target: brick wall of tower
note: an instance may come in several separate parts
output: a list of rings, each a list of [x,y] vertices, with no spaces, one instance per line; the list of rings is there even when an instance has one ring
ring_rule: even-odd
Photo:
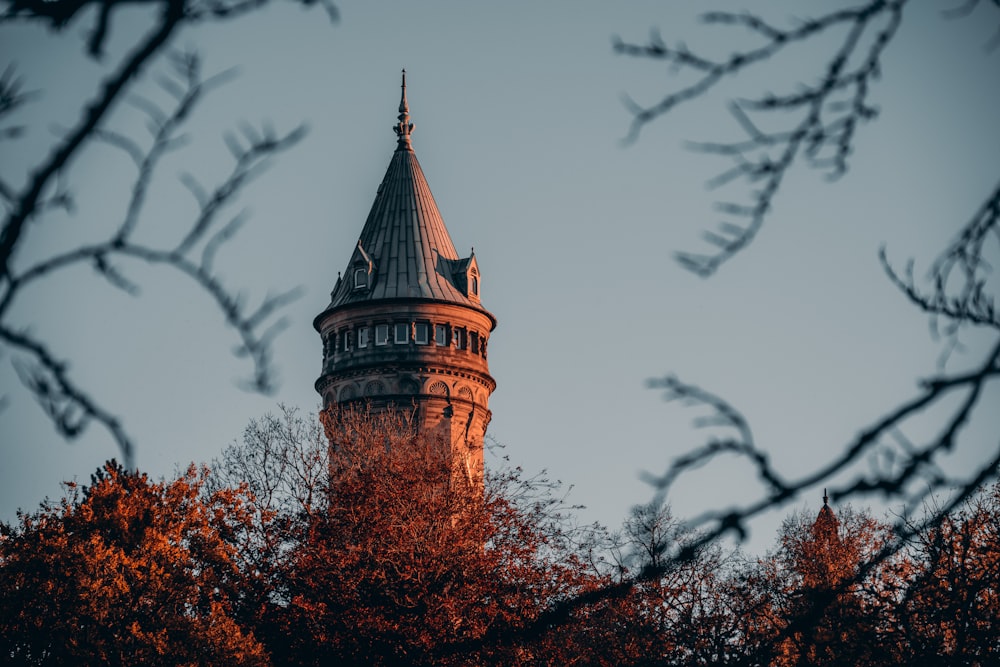
[[[326,406],[368,406],[376,410],[390,408],[414,412],[417,428],[424,433],[438,433],[447,439],[456,455],[461,457],[470,479],[483,479],[483,439],[490,419],[489,398],[496,385],[488,370],[489,338],[496,321],[485,311],[451,303],[399,300],[381,300],[347,306],[329,311],[316,321],[324,342],[321,374],[315,385]]]

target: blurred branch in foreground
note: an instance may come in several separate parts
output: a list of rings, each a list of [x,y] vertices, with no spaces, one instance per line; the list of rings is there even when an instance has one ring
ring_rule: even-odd
[[[205,79],[197,53],[169,51],[167,46],[182,28],[206,20],[227,20],[268,4],[241,0],[212,0],[190,3],[173,0],[150,0],[133,2],[159,8],[147,34],[138,36],[130,51],[105,76],[81,110],[77,122],[60,135],[48,155],[31,164],[23,164],[24,184],[19,186],[0,175],[0,198],[5,210],[0,228],[0,343],[12,352],[17,373],[64,439],[77,438],[92,422],[101,425],[117,443],[127,467],[133,466],[134,444],[115,412],[71,375],[70,362],[43,333],[34,331],[14,313],[16,303],[30,300],[30,289],[70,268],[87,264],[112,287],[136,296],[140,288],[123,267],[136,262],[167,267],[187,278],[215,303],[240,340],[234,354],[248,358],[254,368],[244,386],[256,391],[272,392],[276,379],[271,360],[271,343],[286,323],[275,314],[299,294],[297,289],[266,296],[255,306],[240,291],[224,284],[213,265],[218,252],[236,233],[245,219],[243,212],[232,215],[225,212],[273,157],[296,144],[306,132],[303,126],[281,133],[266,124],[259,128],[243,123],[238,132],[225,135],[234,163],[229,175],[210,188],[188,173],[181,180],[196,200],[197,214],[173,245],[151,245],[137,240],[135,232],[142,223],[146,199],[163,157],[185,145],[183,129],[201,100],[228,77],[229,72]],[[45,257],[18,257],[27,239],[42,232],[41,218],[55,210],[75,214],[74,199],[66,184],[72,167],[96,141],[119,149],[135,164],[136,176],[131,184],[124,216],[109,234],[94,230],[94,239]],[[9,30],[20,23],[39,22],[60,33],[92,6],[98,10],[92,31],[88,35],[86,53],[95,61],[103,60],[113,12],[128,3],[101,3],[85,0],[46,2],[15,0],[0,3],[0,28]],[[26,91],[12,64],[0,76],[0,142],[21,138],[27,129],[22,125],[5,123],[36,95]],[[144,115],[149,136],[145,141],[107,126],[110,113],[125,102]],[[145,69],[162,60],[165,66],[156,78],[163,102],[137,92]],[[334,6],[323,2],[332,19],[337,17]]]

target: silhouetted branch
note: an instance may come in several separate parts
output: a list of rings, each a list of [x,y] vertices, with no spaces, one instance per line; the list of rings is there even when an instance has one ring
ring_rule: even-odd
[[[660,493],[665,493],[680,474],[696,465],[703,465],[722,453],[734,452],[746,457],[753,463],[756,473],[769,487],[768,494],[757,501],[725,510],[707,512],[689,521],[689,528],[703,532],[686,548],[695,549],[729,533],[743,539],[747,533],[749,520],[784,505],[803,492],[824,483],[830,486],[830,495],[835,501],[843,502],[877,493],[888,499],[903,500],[907,508],[912,508],[936,491],[957,488],[970,494],[997,472],[996,460],[988,463],[971,477],[948,477],[935,463],[935,456],[951,451],[957,436],[967,424],[987,382],[1000,376],[1000,341],[976,370],[966,373],[940,376],[923,381],[920,392],[909,401],[897,407],[867,428],[836,457],[813,471],[795,480],[787,481],[772,465],[766,452],[753,444],[752,440],[732,440],[712,441],[676,459],[662,476],[649,478]],[[878,448],[886,446],[884,438],[904,426],[908,419],[946,401],[953,393],[960,396],[959,405],[945,421],[940,433],[922,446],[892,454],[892,466],[887,469],[871,471],[868,477],[837,485],[832,480]],[[653,386],[667,386],[675,395],[696,397],[697,402],[715,407],[720,423],[728,423],[734,410],[724,402],[714,397],[709,400],[700,397],[710,395],[671,378],[652,382]],[[907,489],[914,486],[919,487],[908,494]]]
[[[16,110],[38,93],[22,91],[23,82],[16,74],[13,64],[6,66],[0,76],[0,119]],[[24,132],[24,127],[19,125],[0,126],[0,142],[7,140],[19,138]],[[0,181],[0,197],[9,202],[14,201],[15,193],[10,186]]]
[[[17,364],[16,368],[23,383],[33,394],[60,434],[69,440],[80,436],[91,420],[97,422],[111,434],[126,461],[131,461],[134,454],[134,446],[117,417],[102,407],[69,377],[66,362],[58,360],[47,347],[26,333],[14,331],[0,325],[0,339],[14,349],[26,354],[33,362]]]
[[[1000,330],[1000,314],[997,309],[994,295],[987,288],[993,270],[990,255],[1000,259],[1000,185],[998,185],[971,219],[951,243],[933,262],[928,272],[931,288],[928,292],[919,288],[913,274],[913,261],[909,262],[902,274],[889,263],[884,247],[880,252],[880,260],[889,278],[907,297],[912,303],[930,315],[932,330],[936,336],[942,336],[949,342],[941,361],[947,360],[947,354],[959,344],[959,334],[964,327],[973,326]]]
[[[85,141],[90,138],[112,106],[119,98],[126,86],[163,47],[182,19],[184,3],[180,0],[172,0],[164,4],[161,20],[151,34],[126,58],[118,69],[104,81],[99,94],[84,110],[83,116],[63,141],[34,173],[23,194],[18,197],[13,210],[4,220],[0,234],[0,275],[8,275],[11,271],[10,264],[27,220],[35,213],[41,194],[56,173],[64,167]],[[49,3],[40,2],[41,5],[49,4],[58,5],[65,2]]]
[[[673,377],[651,380],[649,386],[666,391],[665,399],[709,409],[709,414],[695,419],[695,426],[717,428],[734,435],[714,435],[703,445],[674,459],[663,475],[645,477],[658,490],[650,507],[662,506],[673,483],[685,472],[712,462],[718,455],[735,454],[749,461],[766,488],[764,497],[726,509],[708,511],[684,523],[686,540],[664,540],[652,546],[645,566],[633,575],[609,585],[558,602],[529,623],[518,627],[496,626],[479,645],[495,641],[531,640],[542,636],[563,624],[577,611],[605,601],[622,598],[645,582],[657,581],[727,535],[745,540],[752,519],[781,507],[820,484],[828,486],[832,500],[842,503],[877,495],[904,503],[897,522],[877,550],[859,562],[856,571],[836,586],[817,595],[806,612],[792,617],[779,633],[778,640],[812,630],[837,596],[864,582],[877,568],[897,555],[913,538],[937,527],[1000,472],[1000,444],[972,473],[948,475],[938,463],[941,456],[951,453],[979,407],[991,417],[993,408],[979,405],[987,384],[1000,378],[1000,336],[973,370],[940,374],[919,383],[919,390],[911,399],[891,409],[865,429],[836,456],[805,475],[790,479],[779,472],[764,449],[756,444],[747,420],[736,408],[718,396]],[[995,313],[983,304],[993,304],[983,288],[986,269],[985,240],[999,236],[1000,186],[934,263],[929,277],[936,290],[926,297],[914,284],[910,270],[904,280],[882,259],[890,277],[912,301],[933,316],[996,329]],[[902,432],[915,419],[931,411],[946,411],[937,431],[919,443]],[[913,519],[914,509],[933,502],[940,491],[949,497],[918,520]],[[838,482],[866,457],[872,461],[868,474]],[[944,293],[953,272],[957,275],[957,298]],[[472,642],[452,647],[457,653],[472,646]]]
[[[723,187],[737,180],[751,187],[749,201],[719,201],[715,207],[729,218],[703,237],[714,249],[707,254],[679,253],[676,258],[686,268],[706,277],[751,242],[771,208],[786,173],[801,160],[834,179],[845,173],[857,128],[878,113],[868,102],[869,89],[879,75],[882,55],[899,28],[908,0],[870,0],[855,8],[833,11],[784,27],[750,13],[710,12],[701,17],[706,24],[747,30],[760,44],[719,59],[692,51],[682,44],[668,45],[657,32],[643,45],[614,41],[617,52],[666,62],[672,72],[687,73],[694,81],[670,92],[648,107],[627,100],[633,118],[627,140],[635,140],[644,125],[767,60],[784,56],[789,46],[836,32],[837,40],[814,80],[781,94],[767,92],[730,102],[729,109],[744,138],[736,141],[693,143],[691,148],[730,159],[734,165],[708,182],[711,187]],[[1000,376],[1000,342],[998,338],[973,370],[942,374],[922,382],[916,395],[870,425],[838,455],[800,479],[787,479],[772,465],[765,450],[754,443],[750,429],[740,413],[721,398],[671,377],[650,382],[651,387],[666,389],[668,400],[677,398],[710,408],[712,416],[696,423],[736,431],[732,437],[714,437],[704,445],[675,459],[663,475],[647,477],[663,495],[681,474],[728,452],[746,458],[768,490],[762,499],[730,509],[704,513],[689,524],[701,537],[688,548],[698,548],[728,533],[745,536],[749,519],[789,502],[801,492],[825,481],[832,489],[831,496],[840,501],[875,494],[902,500],[909,509],[936,491],[956,486],[964,498],[998,471],[994,459],[970,476],[948,476],[937,464],[938,457],[952,450],[979,404],[986,384]],[[933,263],[929,274],[930,290],[921,289],[914,280],[912,264],[902,274],[891,267],[883,251],[880,259],[890,279],[919,307],[931,316],[932,326],[956,344],[958,331],[967,325],[1000,330],[1000,320],[988,281],[990,259],[1000,255],[1000,190],[998,186],[956,238]],[[943,415],[937,434],[913,444],[902,431],[914,418],[932,409]],[[868,475],[837,486],[831,481],[870,455],[883,462]],[[973,0],[959,10],[965,15],[979,4]]]
[[[133,261],[166,266],[186,277],[211,297],[239,338],[234,354],[250,359],[254,370],[245,385],[262,392],[275,388],[270,345],[285,323],[274,314],[298,295],[297,289],[267,296],[256,308],[249,307],[244,296],[224,285],[212,266],[219,250],[236,232],[245,216],[240,214],[221,227],[215,224],[219,215],[267,165],[271,157],[297,143],[306,130],[301,126],[281,135],[266,124],[261,131],[243,123],[242,138],[235,146],[233,171],[208,193],[188,174],[181,182],[197,196],[199,213],[177,243],[161,248],[133,241],[149,189],[163,156],[182,146],[186,139],[180,130],[201,98],[231,75],[229,71],[206,79],[201,76],[201,60],[195,53],[178,52],[167,55],[168,69],[154,79],[170,100],[169,106],[160,104],[131,90],[144,69],[153,61],[181,25],[200,20],[230,18],[265,5],[267,0],[208,0],[188,3],[175,0],[132,0],[109,2],[102,0],[14,0],[1,3],[0,24],[27,21],[39,22],[62,31],[89,7],[95,9],[93,29],[87,36],[87,54],[99,59],[113,23],[113,11],[128,5],[149,5],[160,9],[152,28],[108,74],[74,126],[66,130],[49,156],[34,166],[26,165],[28,177],[20,192],[0,180],[0,198],[9,205],[0,227],[0,341],[25,356],[17,362],[20,377],[63,437],[75,438],[92,422],[105,426],[121,449],[127,466],[131,466],[133,446],[116,417],[70,378],[67,363],[39,339],[11,320],[12,306],[25,289],[68,268],[87,263],[114,288],[137,295],[139,286],[122,271],[122,263]],[[137,168],[124,216],[107,239],[79,245],[49,257],[34,259],[25,267],[16,267],[16,254],[29,228],[28,222],[55,206],[69,209],[73,202],[64,185],[63,174],[91,139],[121,150]],[[110,111],[123,100],[146,116],[146,127],[152,137],[148,144],[104,125]],[[20,107],[29,97],[10,66],[0,76],[0,117]],[[0,129],[0,139],[18,135],[17,128]],[[323,3],[334,18],[333,6]]]
[[[787,486],[771,467],[768,456],[756,446],[748,423],[742,414],[721,398],[692,385],[683,383],[674,377],[650,380],[648,384],[651,388],[665,389],[665,400],[680,400],[688,405],[702,405],[711,408],[711,415],[695,419],[696,427],[718,427],[731,428],[737,432],[737,438],[713,438],[703,446],[677,458],[663,476],[644,475],[644,479],[658,489],[658,496],[665,497],[674,482],[685,472],[702,466],[721,454],[730,453],[749,458],[761,479],[771,488],[779,492]]]
[[[210,194],[206,194],[203,188],[189,175],[185,175],[184,182],[196,197],[201,208],[201,213],[186,235],[174,250],[179,254],[184,254],[200,241],[211,227],[218,212],[226,204],[248,183],[266,167],[268,157],[293,145],[305,135],[305,126],[300,126],[283,137],[277,137],[271,131],[259,137],[252,128],[242,128],[246,147],[231,134],[226,135],[227,143],[236,161],[232,171],[225,181]]]
[[[656,32],[646,45],[629,44],[617,39],[613,46],[619,53],[665,61],[676,71],[696,74],[695,82],[667,94],[659,102],[646,106],[627,100],[633,119],[626,140],[635,141],[643,127],[681,104],[697,98],[728,78],[736,77],[753,66],[783,54],[789,46],[841,28],[847,31],[812,84],[800,84],[794,93],[781,94],[763,93],[756,97],[731,101],[730,111],[747,138],[736,142],[702,142],[691,144],[693,149],[729,157],[735,165],[709,181],[710,188],[721,187],[739,179],[752,187],[749,202],[742,204],[727,202],[718,207],[730,219],[720,222],[717,232],[707,232],[704,237],[713,247],[709,253],[679,252],[675,257],[682,266],[703,277],[710,276],[725,262],[747,246],[758,233],[775,200],[785,175],[801,159],[834,180],[845,172],[858,125],[875,117],[878,111],[867,102],[870,85],[879,75],[881,56],[901,23],[903,9],[908,0],[873,0],[858,8],[831,12],[802,22],[797,26],[783,29],[749,13],[709,12],[701,17],[706,24],[747,29],[764,42],[761,46],[737,52],[718,60],[690,52],[683,44],[670,48]],[[757,117],[781,118],[783,130],[761,131]]]

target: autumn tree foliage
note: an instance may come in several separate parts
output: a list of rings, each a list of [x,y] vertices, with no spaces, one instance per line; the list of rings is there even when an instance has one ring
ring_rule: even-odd
[[[963,505],[961,510],[947,517],[937,526],[919,533],[913,544],[914,572],[899,611],[900,625],[907,637],[910,661],[926,664],[983,665],[1000,663],[1000,483]]]
[[[260,642],[233,619],[232,612],[243,582],[233,539],[237,527],[248,519],[243,496],[233,489],[204,495],[204,472],[192,467],[171,482],[153,482],[144,474],[128,471],[110,461],[84,487],[68,484],[68,494],[60,503],[46,504],[32,514],[21,513],[17,526],[3,525],[0,554],[0,663],[31,665],[193,665],[198,664],[267,665],[267,656]]]
[[[816,517],[801,512],[793,515],[783,523],[776,550],[748,571],[748,596],[757,603],[752,615],[752,629],[758,636],[755,641],[776,665],[880,665],[893,663],[899,638],[895,636],[892,609],[900,581],[899,556],[879,561],[881,551],[891,536],[889,527],[866,512],[857,512],[848,506],[836,513],[825,503]]]
[[[556,484],[503,466],[471,480],[446,439],[415,431],[407,412],[329,411],[318,421],[287,409],[254,422],[209,470],[192,467],[174,479],[156,482],[109,462],[85,486],[67,485],[67,496],[2,527],[0,543],[0,661],[6,664],[295,665],[805,665],[993,664],[1000,648],[1000,485],[971,499],[940,524],[916,522],[903,549],[891,524],[845,506],[792,514],[784,524],[773,551],[758,559],[717,544],[704,545],[661,501],[635,507],[618,534],[575,525]]]
[[[615,616],[615,637],[608,637],[608,643],[619,647],[614,664],[653,664],[662,665],[721,664],[730,652],[735,619],[731,605],[730,583],[736,559],[717,544],[697,549],[677,558],[692,537],[682,521],[673,516],[668,506],[659,501],[633,507],[613,541],[614,547],[611,558],[619,567],[618,584],[627,586],[627,593],[615,605],[609,605]],[[596,609],[589,612],[599,618],[609,616],[609,612]]]
[[[326,510],[305,524],[306,531],[286,555],[280,601],[271,608],[287,644],[280,650],[292,664],[467,664],[473,654],[476,662],[509,664],[527,661],[559,662],[553,656],[564,650],[574,623],[564,623],[544,637],[533,636],[530,645],[517,640],[518,631],[549,606],[601,583],[582,555],[576,532],[567,524],[558,498],[546,493],[550,486],[522,479],[520,472],[508,470],[483,481],[469,478],[447,439],[415,431],[406,413],[328,412],[322,418],[330,443]]]

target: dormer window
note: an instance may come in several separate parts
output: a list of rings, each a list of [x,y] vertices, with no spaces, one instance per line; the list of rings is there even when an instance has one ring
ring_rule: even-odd
[[[345,276],[345,280],[350,280],[350,284],[352,291],[361,291],[371,289],[375,279],[375,265],[372,259],[365,251],[359,241],[349,264],[349,271],[347,276]]]
[[[354,270],[353,288],[356,290],[365,289],[368,287],[368,270],[364,267],[359,267]]]
[[[474,302],[479,302],[480,298],[480,276],[477,260],[474,253],[467,259],[463,260],[459,260],[461,267],[461,272],[459,278],[459,283],[464,294]]]

